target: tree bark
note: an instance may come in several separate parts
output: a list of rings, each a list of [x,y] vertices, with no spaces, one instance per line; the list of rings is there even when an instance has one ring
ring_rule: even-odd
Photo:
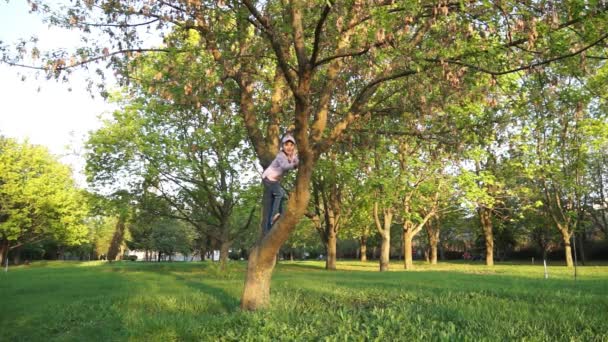
[[[220,247],[220,268],[221,270],[225,270],[227,265],[229,254],[229,249],[231,245],[231,241],[222,241]]]
[[[367,238],[368,237],[364,236],[359,239],[360,243],[360,249],[359,247],[360,257],[360,261],[362,262],[366,262],[367,260],[367,254],[366,256],[367,250]]]
[[[579,233],[577,237],[578,241],[576,246],[577,248],[579,259],[582,265],[586,265],[587,260],[587,256],[585,251],[586,239],[585,237],[586,235],[584,230]]]
[[[21,262],[21,252],[22,248],[20,247],[16,247],[18,248],[13,249],[11,255],[12,253],[13,259],[13,264],[15,265],[19,265]]]
[[[9,243],[8,239],[3,239],[0,239],[0,265],[4,266],[6,258],[8,258],[9,244]]]
[[[491,209],[484,206],[479,207],[479,213],[480,221],[484,235],[485,240],[486,254],[486,266],[493,266],[494,264],[493,247],[494,249],[493,234],[493,228],[491,218]]]
[[[326,270],[336,270],[337,256],[337,250],[336,246],[337,242],[337,236],[339,229],[341,212],[340,193],[340,187],[335,180],[324,186],[322,185],[319,190],[323,204],[323,208],[325,228],[325,234],[324,232],[326,247]],[[333,154],[329,156],[332,160],[336,157]],[[329,188],[329,194],[325,193],[328,186]]]
[[[389,270],[390,256],[390,229],[392,222],[393,213],[392,209],[383,209],[383,223],[381,223],[378,213],[378,202],[375,202],[373,211],[376,227],[381,236],[381,245],[379,261],[380,270],[381,272]]]
[[[390,257],[390,231],[388,234],[382,235],[381,244],[381,249],[379,261],[380,269],[381,272],[390,270],[389,269]]]
[[[335,231],[332,227],[328,227],[328,237],[326,245],[326,251],[327,255],[326,260],[326,270],[336,270],[337,252],[337,235]]]
[[[414,268],[413,264],[412,253],[413,255],[412,245],[412,241],[414,236],[411,231],[405,231],[404,229],[403,236],[403,240],[404,262],[404,269],[408,270],[412,270]]]
[[[567,267],[573,267],[574,265],[572,255],[571,242],[571,238],[572,234],[567,227],[561,226],[559,227],[558,227],[561,234],[564,245],[565,253],[565,258]]]
[[[430,252],[430,262],[433,266],[437,264],[438,254],[438,247],[440,230],[436,220],[432,220],[426,227],[427,234],[429,242]]]
[[[107,254],[107,260],[111,261],[114,260],[118,260],[119,254],[120,254],[121,246],[123,242],[125,230],[125,224],[126,218],[122,215],[120,215],[117,222],[116,226]]]

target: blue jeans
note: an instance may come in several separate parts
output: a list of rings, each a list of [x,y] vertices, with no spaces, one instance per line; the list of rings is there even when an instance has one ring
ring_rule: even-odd
[[[278,213],[282,214],[283,212],[282,200],[286,195],[279,181],[273,182],[266,179],[263,179],[264,191],[262,202],[263,206],[263,212],[262,223],[263,231],[264,235],[269,232],[272,227],[272,218]]]

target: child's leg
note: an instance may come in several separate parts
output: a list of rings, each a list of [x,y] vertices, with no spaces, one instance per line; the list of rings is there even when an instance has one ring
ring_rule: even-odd
[[[277,214],[282,214],[282,200],[285,196],[285,193],[281,186],[279,182],[275,182],[277,183],[273,184],[272,191],[273,200],[272,203],[272,210],[271,221],[275,216]]]
[[[272,225],[271,223],[273,202],[274,198],[272,191],[271,184],[265,181],[263,182],[264,188],[262,202],[263,209],[262,212],[262,218],[261,216],[262,221],[261,223],[264,235],[269,231]]]

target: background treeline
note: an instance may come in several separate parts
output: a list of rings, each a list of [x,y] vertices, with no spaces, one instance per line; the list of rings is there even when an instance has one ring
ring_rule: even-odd
[[[320,160],[312,178],[312,198],[305,218],[280,252],[284,258],[325,258],[329,269],[335,268],[335,258],[380,258],[385,265],[390,258],[403,259],[405,268],[412,268],[412,257],[436,263],[438,259],[472,258],[491,264],[496,260],[547,258],[572,263],[572,247],[576,244],[579,262],[607,258],[608,225],[606,191],[608,135],[605,100],[599,93],[605,86],[605,67],[600,64],[597,72],[583,76],[563,75],[558,68],[460,85],[456,93],[435,82],[412,79],[407,96],[392,99],[364,125],[350,129],[347,139],[335,144]],[[69,170],[43,148],[2,137],[0,242],[3,259],[9,254],[16,264],[25,260],[67,258],[117,260],[132,250],[145,251],[146,260],[165,260],[175,254],[207,257],[212,250],[220,250],[221,260],[247,257],[247,251],[258,234],[260,203],[259,167],[236,109],[228,104],[222,87],[209,88],[200,103],[190,103],[188,89],[149,85],[171,61],[159,54],[142,59],[141,80],[113,97],[120,106],[98,131],[92,132],[87,145],[87,171],[92,192],[76,189]],[[194,80],[199,67],[178,63],[184,78]],[[289,191],[293,176],[284,183]]]

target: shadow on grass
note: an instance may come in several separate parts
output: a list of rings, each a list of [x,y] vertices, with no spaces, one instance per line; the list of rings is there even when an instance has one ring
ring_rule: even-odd
[[[222,288],[210,285],[202,281],[196,281],[192,280],[180,275],[172,273],[175,279],[182,284],[187,286],[194,290],[199,291],[211,297],[227,312],[233,312],[238,308],[240,303],[238,298]]]

